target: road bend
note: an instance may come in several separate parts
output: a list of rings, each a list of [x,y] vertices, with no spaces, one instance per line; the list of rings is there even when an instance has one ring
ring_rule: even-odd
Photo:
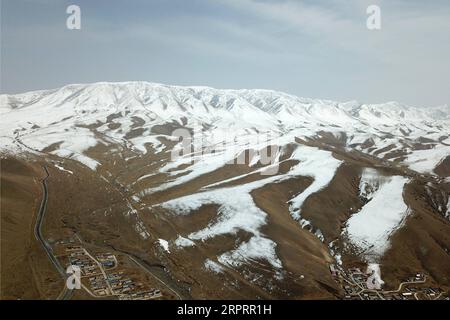
[[[34,230],[34,234],[36,239],[41,243],[50,261],[60,274],[64,281],[64,288],[57,298],[57,299],[62,300],[66,300],[70,299],[73,293],[73,290],[67,288],[66,283],[67,275],[64,268],[61,265],[58,260],[55,256],[51,247],[47,241],[42,234],[42,227],[44,220],[47,207],[48,199],[48,188],[47,181],[49,177],[49,173],[47,167],[43,165],[46,175],[41,181],[42,183],[43,197],[39,209]]]

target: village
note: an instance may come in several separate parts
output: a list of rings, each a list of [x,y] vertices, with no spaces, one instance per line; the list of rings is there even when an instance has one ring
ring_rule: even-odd
[[[427,276],[419,272],[401,282],[396,290],[382,290],[380,286],[375,286],[371,284],[373,277],[373,273],[367,272],[363,272],[360,268],[356,267],[347,269],[331,264],[329,268],[334,280],[340,284],[345,294],[343,298],[346,300],[449,300],[448,293],[444,292],[441,288],[433,287],[427,285]]]
[[[120,300],[147,300],[161,298],[162,294],[159,289],[150,287],[141,279],[137,275],[132,276],[128,268],[122,268],[116,255],[110,252],[89,252],[87,248],[82,245],[81,241],[76,241],[72,236],[55,242],[55,247],[54,251],[59,253],[57,258],[62,260],[65,266],[77,266],[81,272],[81,286],[92,298],[108,298],[115,297]]]

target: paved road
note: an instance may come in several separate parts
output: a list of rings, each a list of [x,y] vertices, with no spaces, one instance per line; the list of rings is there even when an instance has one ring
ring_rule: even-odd
[[[418,281],[407,281],[400,283],[400,284],[398,288],[399,289],[387,291],[382,291],[370,289],[366,289],[362,288],[363,289],[356,293],[361,297],[360,294],[362,293],[369,292],[376,293],[380,298],[384,300],[384,298],[379,294],[381,293],[383,294],[396,293],[400,292],[402,288],[404,285],[413,284],[422,284],[426,282],[426,277],[425,275],[424,280]],[[414,296],[417,299],[415,300],[419,300],[416,295],[415,293]],[[353,284],[358,286],[361,288],[357,283],[353,283]],[[352,279],[354,282],[353,278]]]
[[[131,260],[150,274],[156,279],[164,285],[172,292],[177,296],[177,299],[182,300],[183,300],[182,296],[174,289],[167,283],[159,277],[155,275],[155,273],[150,269],[146,266],[146,263],[136,257],[136,258],[132,256],[128,255],[128,256]]]
[[[48,189],[47,180],[49,177],[49,173],[47,168],[45,165],[44,168],[46,175],[42,180],[43,196],[39,210],[34,231],[35,236],[38,241],[40,241],[49,259],[58,271],[64,280],[64,287],[57,299],[66,300],[70,299],[73,293],[73,290],[67,288],[65,284],[67,277],[65,270],[54,255],[51,247],[42,235],[42,228],[48,201]],[[170,281],[164,281],[161,273],[158,277],[148,264],[136,256],[129,253],[123,252],[133,261],[139,266],[145,270],[164,285],[177,296],[178,299],[189,299],[190,297],[189,293],[179,288]]]
[[[129,252],[116,248],[111,245],[107,245],[114,250],[126,255],[137,265],[152,276],[161,283],[169,290],[180,300],[190,300],[191,296],[188,289],[182,287],[176,283],[176,280],[172,279],[167,274],[162,268],[166,268],[161,265],[149,265],[148,263],[137,256]]]
[[[62,277],[64,281],[64,289],[57,298],[58,299],[66,300],[70,299],[73,293],[73,290],[68,289],[65,282],[66,282],[67,276],[65,270],[61,265],[53,253],[52,249],[42,234],[42,227],[44,220],[45,215],[48,201],[48,190],[47,179],[49,178],[49,174],[48,170],[46,166],[42,168],[44,168],[46,175],[42,180],[43,196],[38,213],[34,230],[34,234],[36,239],[41,243],[50,261],[58,271]]]
[[[104,244],[108,247],[127,256],[131,260],[138,266],[148,273],[161,283],[170,291],[180,300],[187,300],[191,299],[191,297],[188,290],[179,286],[176,282],[167,275],[165,271],[161,269],[165,267],[162,265],[150,265],[142,259],[131,253],[117,248],[109,244]],[[80,242],[80,243],[84,243],[79,234],[75,232],[75,235]]]
[[[424,280],[416,281],[409,281],[401,282],[397,290],[383,291],[383,293],[390,293],[399,292],[402,288],[404,285],[413,284],[422,284],[426,282],[428,277],[424,276]]]
[[[83,249],[84,253],[94,261],[94,262],[99,268],[111,293],[113,295],[114,295],[114,291],[112,288],[105,271],[104,270],[100,262],[98,262],[84,247]]]

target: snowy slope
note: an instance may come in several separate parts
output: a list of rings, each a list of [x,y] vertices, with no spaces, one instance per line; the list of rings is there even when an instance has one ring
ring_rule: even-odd
[[[378,260],[389,247],[389,238],[402,224],[409,212],[407,207],[403,200],[403,191],[404,185],[408,182],[407,178],[399,176],[385,177],[376,174],[376,171],[368,169],[362,175],[360,187],[361,195],[369,200],[359,212],[353,215],[347,220],[344,234],[359,253],[366,257],[369,262],[378,262]]]
[[[448,143],[450,128],[450,110],[449,106],[420,108],[410,107],[393,102],[379,105],[367,105],[354,102],[341,103],[323,100],[300,98],[280,92],[265,90],[219,90],[207,87],[183,87],[141,82],[68,85],[59,89],[12,95],[0,95],[1,117],[0,137],[2,150],[19,151],[27,147],[39,151],[56,142],[65,141],[53,154],[79,160],[94,170],[98,164],[84,155],[86,149],[102,142],[90,130],[79,127],[102,123],[97,130],[118,141],[123,140],[133,127],[132,117],[139,117],[143,122],[144,134],[128,141],[137,151],[146,152],[146,142],[161,152],[162,148],[156,134],[151,134],[151,128],[157,125],[168,123],[183,125],[190,128],[199,128],[206,124],[216,139],[225,131],[243,135],[253,132],[273,132],[298,136],[314,137],[324,131],[344,138],[345,146],[391,161],[399,161],[420,172],[430,172],[450,153]],[[68,138],[66,133],[74,130],[79,133]],[[108,123],[120,125],[119,129],[111,129]]]
[[[330,152],[319,150],[315,148],[303,146],[298,146],[290,159],[301,161],[285,174],[273,175],[261,180],[232,187],[218,188],[199,192],[162,203],[161,206],[177,214],[187,215],[207,204],[215,204],[219,205],[217,221],[210,224],[205,228],[189,234],[187,238],[192,241],[203,241],[224,234],[235,234],[240,230],[245,230],[254,236],[249,241],[242,244],[232,252],[228,252],[217,258],[219,262],[236,266],[247,260],[258,259],[267,260],[274,268],[281,268],[281,263],[275,253],[276,244],[261,233],[260,228],[266,224],[267,214],[255,205],[250,192],[271,183],[278,182],[297,176],[313,176],[315,180],[311,186],[291,201],[291,208],[296,210],[292,214],[296,220],[300,219],[298,211],[301,207],[302,201],[300,197],[305,199],[310,195],[326,186],[334,175],[335,171],[341,162],[333,158]],[[320,161],[320,168],[327,167],[324,173],[313,172],[311,161],[304,161],[311,155],[314,161]],[[184,241],[185,246],[192,246],[191,242]],[[177,246],[183,246],[183,242],[179,242]]]
[[[251,238],[236,243],[236,247],[204,262],[204,269],[217,273],[257,260],[266,262],[275,270],[282,270],[284,265],[277,253],[277,243],[261,231],[267,223],[267,214],[255,204],[251,192],[269,184],[299,177],[310,177],[313,182],[302,192],[290,197],[287,203],[292,218],[324,241],[321,230],[302,217],[302,208],[309,197],[326,189],[344,162],[333,150],[360,158],[362,152],[384,166],[407,167],[418,172],[437,175],[436,167],[450,156],[450,110],[449,106],[416,108],[393,102],[374,105],[363,104],[353,101],[343,103],[325,100],[303,98],[268,90],[220,90],[207,87],[182,87],[143,82],[124,82],[69,85],[59,89],[12,95],[0,95],[0,153],[33,154],[57,156],[58,169],[76,175],[63,160],[70,159],[88,168],[90,173],[109,174],[116,161],[122,161],[117,167],[119,174],[126,172],[132,182],[120,187],[129,192],[131,202],[141,209],[167,209],[172,215],[187,216],[205,205],[214,204],[218,206],[217,218],[198,229],[168,237],[158,238],[157,245],[167,254],[198,247],[199,243],[225,235],[236,235],[239,230],[245,230]],[[370,262],[377,262],[390,245],[390,236],[401,226],[409,211],[403,200],[403,191],[408,179],[402,176],[384,176],[374,169],[363,170],[359,186],[359,196],[366,204],[346,222],[344,232],[348,244]],[[246,168],[251,173],[237,173],[222,180],[216,179],[179,191],[197,179],[213,175],[247,151],[253,151]],[[172,155],[185,147],[174,132],[178,129],[186,129],[195,135],[188,152],[173,159]],[[237,183],[253,174],[272,172],[254,182]],[[264,162],[262,150],[274,145],[271,163]],[[129,166],[128,160],[140,157],[146,161]],[[152,199],[156,193],[170,195],[160,201]],[[282,174],[276,170],[287,163],[290,169]],[[449,203],[439,209],[448,217]],[[139,226],[138,231],[145,240],[149,235]]]

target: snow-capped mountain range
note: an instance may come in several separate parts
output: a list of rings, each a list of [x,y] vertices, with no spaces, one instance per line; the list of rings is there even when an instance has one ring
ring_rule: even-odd
[[[222,90],[205,87],[182,87],[142,82],[70,84],[59,89],[0,96],[0,155],[50,167],[54,183],[73,187],[79,181],[98,199],[77,212],[84,199],[75,194],[63,194],[61,201],[68,201],[75,213],[79,229],[107,230],[113,235],[117,217],[126,217],[133,235],[124,236],[125,243],[130,240],[146,249],[150,241],[161,248],[165,263],[182,276],[192,271],[194,279],[200,271],[226,277],[221,283],[257,285],[272,293],[278,290],[281,297],[292,290],[290,278],[322,279],[328,272],[327,263],[345,264],[356,256],[367,263],[379,263],[391,248],[390,260],[397,269],[397,254],[404,251],[403,242],[392,243],[396,232],[409,222],[411,227],[404,238],[418,239],[441,260],[449,255],[430,238],[443,240],[450,216],[450,107],[412,107],[393,102],[375,105],[302,98],[270,90]],[[186,152],[174,158],[186,145],[177,132],[181,128],[191,135]],[[321,286],[312,281],[294,285],[322,290]],[[411,254],[413,264],[419,250],[411,239]],[[412,215],[429,222],[416,229],[417,219],[408,220]],[[59,210],[52,215],[65,221],[71,219]],[[263,160],[263,153],[271,147],[270,163]],[[187,260],[193,269],[178,270]],[[96,205],[99,199],[111,204],[107,207]],[[90,223],[97,216],[97,224]]]
[[[1,106],[0,110],[1,120],[0,136],[2,149],[17,150],[25,147],[17,143],[17,138],[32,149],[41,150],[53,143],[65,141],[56,152],[62,155],[71,151],[82,160],[82,151],[97,144],[97,140],[85,126],[106,121],[108,117],[114,117],[120,128],[112,129],[106,125],[96,129],[115,139],[124,139],[133,127],[132,116],[140,117],[144,124],[145,131],[137,138],[128,139],[137,149],[145,151],[144,144],[148,142],[156,147],[160,144],[156,136],[150,132],[152,126],[170,123],[192,128],[208,125],[209,131],[220,130],[233,131],[236,135],[272,131],[282,136],[289,135],[297,137],[318,137],[325,132],[329,133],[346,148],[353,149],[390,161],[396,161],[420,172],[432,172],[443,159],[450,154],[450,106],[413,108],[394,102],[373,105],[354,102],[342,103],[324,100],[301,98],[279,92],[264,90],[220,90],[207,87],[183,87],[141,82],[68,85],[59,89],[0,96]],[[67,134],[69,127],[77,132],[75,141],[68,141]]]

